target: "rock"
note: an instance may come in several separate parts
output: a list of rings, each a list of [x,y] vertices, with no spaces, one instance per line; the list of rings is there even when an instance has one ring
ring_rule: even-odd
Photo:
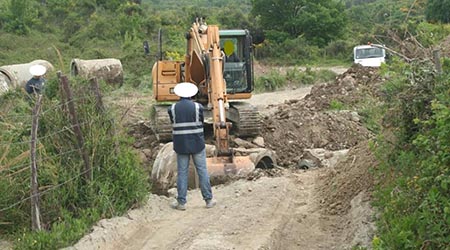
[[[143,144],[141,141],[136,141],[133,145],[134,148],[141,148]]]
[[[168,193],[169,197],[176,197],[177,195],[177,189],[176,188],[172,188],[168,190]]]
[[[334,153],[332,152],[326,152],[324,155],[324,157],[325,159],[329,159],[333,157],[334,155]]]
[[[148,157],[146,158],[151,158],[152,157],[152,153],[151,149],[145,148],[147,149],[143,149],[142,152]]]
[[[355,122],[359,122],[360,121],[360,117],[358,113],[353,111],[352,113],[351,111],[351,120]]]
[[[245,140],[239,138],[235,138],[237,139],[234,139],[234,141],[238,146],[246,148],[254,148],[258,147],[254,144]]]
[[[260,136],[259,136],[255,138],[252,142],[258,146],[261,147],[265,147],[264,138]]]
[[[296,168],[299,169],[308,169],[316,167],[316,165],[313,161],[306,159],[302,159],[304,160],[301,160],[297,163]]]
[[[147,162],[148,161],[147,156],[144,152],[140,151],[142,152],[139,152],[139,157],[142,163],[143,162]]]

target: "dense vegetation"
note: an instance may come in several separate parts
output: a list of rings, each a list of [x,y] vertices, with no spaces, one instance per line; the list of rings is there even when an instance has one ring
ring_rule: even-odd
[[[384,44],[411,60],[403,61],[395,57],[383,70],[388,81],[384,87],[385,99],[368,114],[367,119],[379,134],[373,146],[380,158],[380,165],[375,174],[379,177],[379,186],[375,194],[379,216],[378,231],[373,243],[375,249],[449,249],[450,207],[450,136],[449,61],[444,59],[444,72],[438,75],[430,61],[430,50],[450,34],[449,23],[449,0],[344,0],[295,0],[291,1],[271,0],[97,0],[93,1],[75,0],[0,0],[0,65],[26,63],[36,59],[46,59],[65,74],[69,73],[69,63],[72,58],[92,59],[103,58],[119,58],[124,66],[126,88],[141,91],[150,91],[150,68],[157,54],[158,34],[160,27],[163,34],[163,51],[166,58],[181,58],[184,52],[184,33],[196,16],[206,17],[207,22],[225,28],[248,28],[254,36],[256,59],[261,62],[281,65],[350,64],[354,45],[375,42]],[[77,106],[88,151],[93,161],[95,182],[88,184],[81,176],[83,164],[75,143],[68,116],[64,111],[55,76],[50,76],[40,120],[38,153],[46,163],[40,170],[41,191],[49,190],[41,199],[43,231],[31,232],[29,228],[30,207],[28,202],[14,204],[29,196],[29,136],[31,128],[30,115],[34,102],[24,97],[20,90],[0,97],[0,233],[14,239],[18,249],[53,249],[73,243],[98,219],[119,214],[143,200],[147,189],[146,175],[140,167],[135,155],[128,150],[129,140],[118,129],[115,141],[109,132],[116,126],[110,113],[101,113],[93,108],[96,102],[85,88],[88,84],[79,79],[70,79],[77,90],[76,98],[83,99]],[[262,90],[273,90],[289,82],[314,83],[317,78],[330,76],[329,72],[316,73],[309,71],[302,73],[292,70],[283,79],[276,71],[260,77],[257,82]],[[144,40],[150,40],[151,55],[145,55],[141,46]],[[103,86],[102,91],[112,91]]]
[[[42,105],[37,138],[36,160],[38,168],[38,181],[41,193],[40,198],[41,223],[44,230],[33,233],[29,232],[31,217],[31,207],[28,199],[30,192],[30,153],[31,111],[34,107],[35,101],[33,97],[26,96],[20,91],[9,92],[0,98],[0,156],[0,189],[2,194],[0,198],[0,234],[14,234],[17,249],[55,249],[63,247],[83,236],[93,223],[99,219],[119,215],[143,201],[148,192],[147,176],[136,155],[131,149],[129,139],[117,129],[111,112],[100,108],[95,94],[86,82],[79,80],[72,84],[73,102],[64,102],[59,94],[57,81],[48,81]],[[74,127],[68,107],[70,103],[74,104],[79,125],[84,135],[84,148],[88,154],[92,172],[92,180],[86,178],[86,171],[77,139],[74,133]]]
[[[444,73],[438,74],[430,61],[415,62],[408,64],[398,61],[387,68],[385,72],[393,78],[384,86],[385,97],[383,129],[377,140],[376,150],[381,162],[377,174],[379,181],[379,188],[376,193],[376,205],[380,210],[380,217],[378,222],[379,236],[374,239],[374,249],[448,249],[450,245],[450,113],[450,87],[449,60],[445,59]]]

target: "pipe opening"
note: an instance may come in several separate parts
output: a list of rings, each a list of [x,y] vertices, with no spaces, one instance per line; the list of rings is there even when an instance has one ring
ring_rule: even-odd
[[[264,157],[260,159],[258,163],[256,164],[256,168],[267,169],[273,168],[274,166],[274,162],[272,158],[268,156],[264,156]]]

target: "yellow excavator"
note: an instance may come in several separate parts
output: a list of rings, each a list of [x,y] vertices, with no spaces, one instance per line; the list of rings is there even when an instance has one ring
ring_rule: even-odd
[[[204,114],[205,122],[212,124],[215,146],[207,151],[207,166],[211,179],[211,183],[221,182],[225,179],[246,176],[256,168],[271,168],[275,163],[275,157],[273,152],[264,148],[242,149],[233,149],[230,145],[230,136],[231,130],[240,137],[253,137],[259,134],[261,127],[261,119],[256,107],[240,100],[251,98],[254,87],[252,48],[252,39],[250,33],[246,30],[221,30],[215,25],[207,25],[203,19],[197,19],[186,34],[187,47],[184,61],[178,61],[162,60],[162,55],[152,68],[153,95],[156,102],[152,113],[153,129],[159,141],[164,142],[172,141],[172,127],[168,116],[167,109],[171,102],[178,101],[179,97],[175,95],[173,89],[179,82],[191,82],[199,88],[198,94],[192,99],[203,104],[205,108]],[[176,176],[176,156],[172,149],[172,143],[167,143],[160,151],[155,160],[152,171],[153,184],[160,190],[166,190],[175,184]],[[191,173],[192,178],[195,182],[194,173]],[[240,152],[238,157],[236,151]]]

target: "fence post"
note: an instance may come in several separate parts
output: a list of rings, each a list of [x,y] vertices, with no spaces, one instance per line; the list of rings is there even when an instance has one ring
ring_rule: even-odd
[[[92,179],[92,170],[88,155],[84,147],[84,140],[78,120],[75,109],[74,102],[71,90],[69,84],[67,76],[61,75],[60,79],[60,83],[61,83],[65,93],[70,116],[76,137],[78,144],[78,146],[84,162],[84,172],[85,180],[89,183]]]
[[[37,169],[38,167],[36,161],[36,149],[37,133],[39,116],[41,105],[42,99],[42,95],[39,94],[32,112],[32,119],[31,142],[30,156],[31,160],[31,208],[32,226],[32,230],[36,231],[37,230],[41,230],[40,214],[39,203],[39,192],[37,174]]]
[[[435,65],[436,70],[438,74],[441,74],[442,72],[442,67],[440,61],[440,49],[435,49],[433,52],[433,57]]]
[[[95,93],[96,101],[96,105],[97,111],[101,113],[102,115],[106,115],[106,109],[104,105],[102,100],[102,96],[100,92],[100,88],[98,84],[98,81],[96,77],[94,77],[90,79],[91,88],[94,93]],[[108,131],[110,136],[114,140],[116,157],[118,155],[119,151],[119,144],[117,140],[115,138],[116,132],[115,123],[113,119],[110,119],[111,126],[111,130]]]
[[[64,90],[63,88],[59,88],[60,95],[61,101],[60,99],[61,107],[64,113],[67,113],[67,105],[66,98],[64,94]],[[59,79],[63,76],[61,71],[59,71],[55,74],[57,74],[57,78]]]
[[[101,113],[105,113],[105,108],[103,103],[102,98],[100,91],[99,84],[98,86],[98,81],[96,77],[94,77],[90,79],[91,89],[94,91],[96,99],[96,106],[97,110],[101,112]]]

